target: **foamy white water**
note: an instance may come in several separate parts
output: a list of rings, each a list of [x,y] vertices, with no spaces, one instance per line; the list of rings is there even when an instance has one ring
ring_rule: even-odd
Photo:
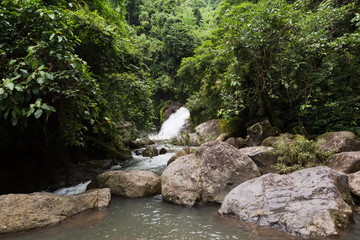
[[[163,124],[161,128],[159,133],[156,135],[152,135],[151,134],[150,139],[155,140],[167,140],[177,136],[182,128],[186,123],[186,120],[190,117],[190,113],[189,110],[184,107],[182,107],[178,110],[167,119]]]
[[[57,195],[73,195],[81,193],[86,191],[87,185],[92,181],[86,181],[88,182],[81,183],[77,185],[72,187],[64,188],[59,189],[54,192],[53,193]]]

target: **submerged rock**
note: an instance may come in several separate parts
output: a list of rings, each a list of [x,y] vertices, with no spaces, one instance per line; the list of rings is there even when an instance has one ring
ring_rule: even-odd
[[[356,151],[360,151],[360,141],[356,140],[356,136],[354,133],[347,131],[342,131],[338,132],[328,132],[321,135],[316,138],[316,143],[322,151],[329,151],[331,150],[337,152],[345,152]]]
[[[272,173],[276,172],[276,171],[272,166],[276,164],[279,156],[277,152],[271,147],[259,146],[255,146],[257,147],[248,147],[240,149],[239,150],[241,153],[246,155],[250,157],[258,167],[261,174]]]
[[[260,176],[260,173],[255,163],[247,156],[238,152],[240,151],[229,144],[220,141],[211,141],[200,146],[197,150],[196,155],[192,154],[180,157],[170,164],[164,171],[162,175],[162,193],[164,200],[185,205],[193,205],[197,202],[214,202],[221,203],[228,192],[239,184],[247,180]]]
[[[341,171],[348,174],[353,173],[360,171],[360,151],[356,151],[358,152],[344,152],[336,154],[333,155],[329,157],[327,161],[327,165],[331,168],[335,170]]]
[[[283,230],[291,234],[306,237],[325,237],[339,234],[339,230],[348,227],[353,221],[352,210],[345,201],[348,197],[348,180],[346,174],[332,170],[327,167],[322,166],[313,168],[301,170],[288,175],[282,175],[270,173],[243,183],[235,188],[227,195],[222,204],[219,213],[223,215],[235,215],[244,221],[255,222],[262,226],[273,226]]]
[[[253,125],[247,129],[247,135],[245,141],[247,146],[257,146],[261,144],[264,139],[271,136],[275,136],[279,135],[280,130],[272,126],[268,120],[264,120],[264,121],[257,123]]]
[[[104,188],[106,189],[94,189],[78,195],[68,196],[60,196],[48,193],[16,194],[0,195],[0,234],[10,233],[34,229],[56,224],[74,215],[89,209],[98,208],[104,208],[108,206],[111,198],[110,189]]]
[[[155,195],[160,194],[161,190],[161,178],[156,174],[152,172],[144,170],[132,170],[128,171],[110,171],[99,175],[88,185],[88,189],[105,187],[111,189],[111,194],[123,196],[132,198],[152,196]]]

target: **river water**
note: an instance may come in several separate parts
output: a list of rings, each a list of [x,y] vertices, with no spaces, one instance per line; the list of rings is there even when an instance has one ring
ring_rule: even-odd
[[[56,226],[27,232],[0,236],[0,240],[97,240],[101,239],[108,240],[152,240],[159,239],[208,240],[212,239],[269,240],[296,240],[300,238],[290,236],[283,232],[270,228],[259,227],[252,224],[245,223],[233,217],[222,217],[217,214],[220,205],[211,204],[192,207],[185,207],[165,202],[160,196],[136,199],[131,199],[113,196],[109,208],[101,210],[93,210],[78,215]],[[168,159],[181,148],[169,145],[162,145],[157,148],[164,147],[170,149],[168,153],[151,158],[138,156],[133,152],[134,159],[123,165],[120,169],[146,169],[161,174],[165,167]],[[360,217],[356,215],[356,224],[339,236],[329,239],[342,240],[360,240]],[[71,188],[60,189],[54,193],[62,195],[75,194],[84,191],[89,181]],[[114,166],[113,169],[119,169],[121,166]]]

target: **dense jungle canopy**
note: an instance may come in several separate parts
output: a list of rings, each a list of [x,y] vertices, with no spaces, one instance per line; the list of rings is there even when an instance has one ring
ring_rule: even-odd
[[[310,135],[336,130],[349,130],[360,135],[360,2],[356,0],[275,0],[245,1],[239,0],[4,0],[0,4],[0,139],[1,167],[3,172],[30,175],[35,169],[45,175],[52,174],[48,170],[70,162],[77,162],[91,158],[123,158],[127,152],[124,143],[154,130],[160,121],[160,110],[171,101],[183,102],[190,109],[193,126],[216,117],[224,119],[224,126],[235,136],[242,136],[246,127],[260,120],[267,119],[275,126],[285,131]]]

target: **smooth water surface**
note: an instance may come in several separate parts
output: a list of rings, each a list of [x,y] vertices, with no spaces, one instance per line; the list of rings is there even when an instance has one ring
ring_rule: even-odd
[[[229,217],[220,217],[216,212],[220,205],[208,205],[189,208],[163,202],[160,195],[155,197],[138,199],[129,199],[118,197],[113,197],[110,207],[104,210],[92,211],[78,215],[64,222],[57,226],[23,233],[0,236],[0,240],[92,240],[107,239],[112,240],[133,239],[142,240],[165,239],[209,240],[224,239],[257,240],[298,240],[299,238],[292,237],[280,231],[269,228],[263,228],[244,223],[235,218]],[[330,239],[345,240],[356,240],[360,239],[360,227],[355,225],[339,237]],[[356,221],[360,221],[359,215]]]

